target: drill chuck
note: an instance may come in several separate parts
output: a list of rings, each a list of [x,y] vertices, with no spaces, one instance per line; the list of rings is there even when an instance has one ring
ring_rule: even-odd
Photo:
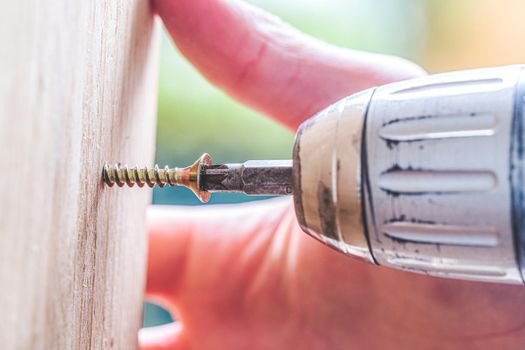
[[[302,124],[297,134],[294,149],[292,183],[297,217],[304,231],[342,252],[381,265],[430,275],[493,282],[522,283],[525,272],[525,191],[524,135],[525,71],[522,65],[440,74],[378,87],[343,99]]]

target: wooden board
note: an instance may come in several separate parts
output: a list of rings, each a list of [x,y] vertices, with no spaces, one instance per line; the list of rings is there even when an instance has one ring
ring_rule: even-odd
[[[136,345],[136,333],[141,324],[146,250],[145,210],[152,194],[149,190],[105,188],[100,180],[103,162],[124,160],[131,163],[150,164],[153,160],[156,100],[157,30],[148,2],[140,0],[54,1],[22,0],[9,3],[0,10],[0,41],[2,45],[0,57],[0,207],[0,349],[133,349]]]

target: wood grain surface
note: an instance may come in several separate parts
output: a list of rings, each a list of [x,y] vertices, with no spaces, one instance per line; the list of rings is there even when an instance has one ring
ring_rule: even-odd
[[[153,160],[155,125],[158,30],[146,0],[45,1],[23,0],[4,4],[0,13],[0,165],[0,349],[132,349],[136,347],[136,333],[141,324],[146,251],[145,210],[151,195],[150,190],[106,188],[101,183],[101,169],[105,161],[151,164]]]

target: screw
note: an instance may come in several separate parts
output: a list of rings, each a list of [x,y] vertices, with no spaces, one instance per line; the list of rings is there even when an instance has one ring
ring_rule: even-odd
[[[122,165],[118,164],[112,165],[106,163],[103,168],[102,177],[104,182],[107,186],[112,187],[116,184],[119,187],[127,186],[132,188],[136,183],[138,187],[143,187],[145,184],[152,188],[156,185],[162,188],[167,185],[172,186],[183,186],[192,190],[201,202],[207,202],[210,197],[210,192],[202,190],[200,181],[202,166],[208,166],[212,164],[212,160],[210,154],[204,153],[193,165],[183,168],[170,168],[167,166],[160,168],[156,165],[152,168],[145,167],[141,168],[136,166],[130,169],[127,165]]]

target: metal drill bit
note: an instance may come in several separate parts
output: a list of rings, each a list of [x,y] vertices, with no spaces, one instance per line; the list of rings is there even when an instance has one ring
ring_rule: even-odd
[[[291,185],[292,160],[254,160],[243,163],[235,164],[207,165],[202,168],[201,175],[201,189],[211,192],[242,192],[249,195],[288,195],[292,194]]]
[[[145,167],[141,168],[135,167],[130,169],[127,165],[110,165],[106,163],[103,168],[103,181],[110,187],[116,185],[122,187],[126,185],[133,187],[136,183],[140,188],[146,184],[150,187],[157,185],[161,187],[168,186],[184,186],[191,189],[202,202],[208,202],[212,192],[241,192],[250,195],[288,195],[292,194],[291,185],[292,160],[277,160],[249,161],[237,164],[224,164],[212,165],[212,160],[208,154],[203,154],[193,165],[183,168],[156,167],[152,168]]]

